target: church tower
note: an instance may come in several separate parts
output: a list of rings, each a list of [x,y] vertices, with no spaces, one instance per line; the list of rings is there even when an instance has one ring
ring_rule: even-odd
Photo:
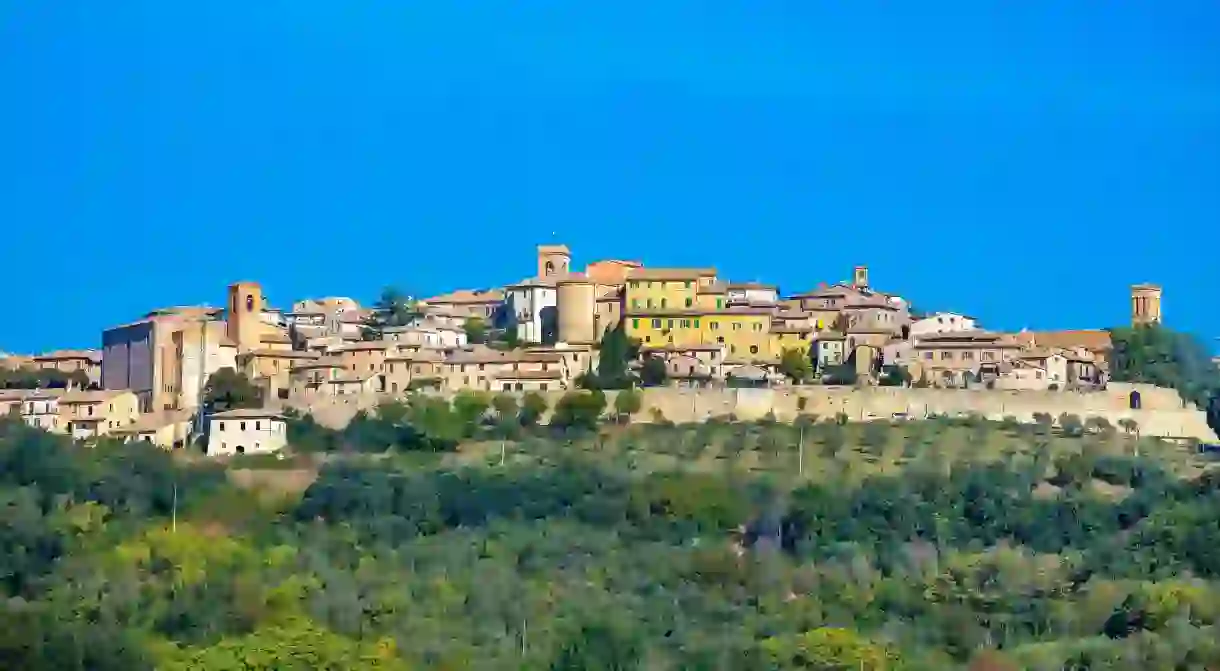
[[[236,344],[239,352],[249,351],[259,347],[263,328],[261,320],[261,315],[264,306],[263,297],[260,285],[256,282],[242,281],[229,286],[228,291],[226,335]]]
[[[570,271],[570,265],[571,257],[570,250],[564,245],[538,245],[538,268],[537,277],[541,278],[566,276]]]
[[[1133,326],[1153,324],[1160,324],[1162,320],[1162,311],[1161,307],[1162,289],[1159,285],[1149,284],[1139,284],[1131,286],[1132,313],[1132,322]]]

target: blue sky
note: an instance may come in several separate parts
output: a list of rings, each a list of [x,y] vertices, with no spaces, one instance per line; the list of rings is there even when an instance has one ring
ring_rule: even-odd
[[[918,307],[969,311],[994,328],[1090,328],[1125,322],[1130,283],[1161,282],[1169,324],[1210,338],[1220,335],[1220,315],[1210,306],[1220,279],[1220,5],[1204,0],[1165,2],[708,2],[408,2],[404,0],[179,0],[12,0],[0,4],[0,255],[10,294],[22,303],[0,331],[0,351],[97,345],[101,329],[165,304],[223,303],[225,286],[236,279],[258,279],[276,304],[320,293],[371,299],[388,283],[422,294],[516,280],[532,272],[534,244],[557,240],[572,246],[578,264],[601,257],[639,258],[649,265],[715,265],[730,279],[771,281],[793,291],[847,278],[853,263],[868,263],[875,286],[907,295]]]

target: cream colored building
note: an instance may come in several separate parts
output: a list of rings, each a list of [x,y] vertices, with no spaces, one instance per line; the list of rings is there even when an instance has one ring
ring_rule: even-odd
[[[96,391],[69,391],[60,397],[58,407],[61,422],[65,431],[75,439],[89,439],[110,435],[116,430],[132,425],[139,416],[139,399],[130,390],[100,390]]]
[[[214,456],[228,456],[240,454],[261,454],[278,452],[287,445],[286,425],[283,417],[273,410],[265,409],[238,409],[213,414],[209,421],[208,444],[208,454]]]
[[[132,423],[112,431],[111,436],[128,442],[145,441],[165,449],[174,449],[186,447],[192,431],[191,413],[189,410],[165,410],[141,415]]]
[[[467,388],[491,391],[510,391],[531,389],[542,390],[565,389],[584,369],[572,369],[573,363],[580,360],[575,351],[564,352],[549,348],[538,348],[522,350],[500,350],[476,346],[451,353],[442,365],[444,388],[454,390]]]
[[[56,389],[35,390],[24,396],[21,402],[20,414],[23,421],[28,425],[32,427],[55,433],[64,433],[64,423],[59,420],[59,399],[65,394],[64,390]]]

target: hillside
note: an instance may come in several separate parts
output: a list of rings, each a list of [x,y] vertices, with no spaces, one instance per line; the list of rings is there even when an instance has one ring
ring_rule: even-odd
[[[298,423],[293,432],[338,448],[298,497],[259,497],[281,471],[294,483],[303,471],[301,458],[269,466],[250,457],[227,467],[264,474],[235,487],[219,464],[184,464],[153,448],[105,446],[87,452],[9,421],[0,422],[0,491],[5,519],[0,531],[0,589],[9,596],[0,615],[0,668],[87,669],[739,669],[804,668],[924,669],[1199,668],[1220,662],[1216,626],[1220,589],[1220,505],[1207,462],[1193,452],[1105,427],[1012,426],[974,419],[862,424],[761,422],[579,427],[560,433],[518,422],[476,429],[477,436],[446,435],[436,406],[387,421],[364,417],[343,440]]]

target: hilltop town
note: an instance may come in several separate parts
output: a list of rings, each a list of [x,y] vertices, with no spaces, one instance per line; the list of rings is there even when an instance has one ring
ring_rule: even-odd
[[[173,307],[153,310],[136,321],[104,329],[100,348],[0,358],[9,380],[38,375],[56,382],[0,391],[0,413],[16,412],[30,425],[83,438],[106,436],[148,440],[167,447],[185,445],[192,431],[205,428],[199,417],[208,380],[225,368],[242,374],[260,388],[265,408],[232,410],[210,416],[212,431],[240,433],[212,444],[243,452],[279,449],[286,439],[275,407],[327,399],[399,396],[414,390],[516,392],[568,390],[597,383],[613,387],[606,370],[649,385],[704,388],[781,387],[815,384],[861,387],[884,386],[1083,393],[1107,387],[1111,338],[1106,330],[994,332],[969,315],[943,312],[919,315],[902,296],[871,286],[867,266],[854,267],[849,280],[783,296],[776,286],[721,277],[715,268],[658,268],[627,260],[597,260],[577,271],[566,245],[539,245],[533,274],[499,288],[456,291],[419,300],[389,293],[371,307],[342,297],[309,298],[274,308],[255,281],[229,285],[226,307]],[[1161,288],[1153,284],[1131,287],[1133,324],[1161,322]]]

